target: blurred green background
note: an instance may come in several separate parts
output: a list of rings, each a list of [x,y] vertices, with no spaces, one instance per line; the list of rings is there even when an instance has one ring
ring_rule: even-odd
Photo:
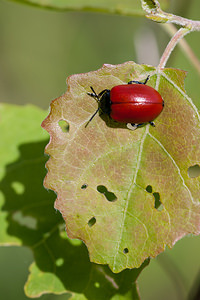
[[[0,102],[22,105],[30,103],[47,110],[51,101],[66,91],[66,78],[72,74],[86,72],[100,68],[103,63],[117,64],[132,60],[138,63],[145,63],[156,65],[162,52],[170,39],[161,26],[141,17],[127,17],[123,16],[81,12],[57,12],[49,10],[45,10],[12,2],[0,1]],[[168,299],[175,300],[184,298],[193,285],[199,270],[200,237],[187,237],[177,243],[172,250],[168,250],[152,261],[149,266],[144,270],[139,279],[140,292],[142,300]],[[31,250],[21,247],[0,247],[0,290],[5,299],[12,300],[17,299],[21,300],[28,299],[24,294],[23,287],[28,275],[28,267],[33,259]],[[199,76],[197,72],[179,48],[177,47],[168,63],[168,67],[174,67],[189,71],[185,84],[187,92],[200,110],[200,102],[199,98],[200,92]],[[172,1],[169,11],[193,19],[200,19],[200,0],[189,1],[179,0]],[[187,36],[186,39],[198,57],[199,54],[200,42],[200,34],[196,32]],[[46,295],[40,299],[66,299],[65,295],[58,296]]]

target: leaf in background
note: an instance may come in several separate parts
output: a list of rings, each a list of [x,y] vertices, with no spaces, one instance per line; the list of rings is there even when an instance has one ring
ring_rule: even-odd
[[[119,299],[124,300],[135,300],[139,299],[137,288],[136,280],[143,268],[148,265],[149,261],[145,261],[143,265],[139,269],[125,270],[119,274],[115,274],[106,266],[100,266],[89,262],[86,249],[83,244],[69,247],[69,242],[61,244],[57,239],[52,242],[57,242],[56,246],[50,245],[50,250],[53,248],[56,252],[51,252],[53,259],[55,253],[57,258],[54,262],[56,270],[55,268],[54,272],[46,270],[44,271],[41,267],[39,268],[34,264],[31,265],[29,279],[25,287],[26,294],[30,297],[37,297],[46,292],[58,294],[65,293],[70,296],[68,299],[89,300],[91,299],[100,300],[104,299],[109,300]]]
[[[51,107],[51,112],[42,125],[50,134],[51,140],[45,151],[51,156],[47,164],[48,172],[45,182],[46,187],[55,191],[57,195],[56,208],[60,210],[66,223],[68,237],[81,239],[87,245],[92,262],[109,265],[113,272],[119,272],[126,268],[139,267],[146,258],[156,256],[165,249],[166,245],[171,247],[180,239],[188,233],[198,234],[200,230],[200,214],[199,195],[200,177],[191,177],[188,168],[200,165],[200,128],[199,115],[191,100],[186,94],[184,88],[185,71],[173,69],[165,69],[158,75],[154,67],[128,62],[120,65],[105,65],[97,71],[72,76],[68,78],[68,89],[65,94],[52,102]],[[157,127],[153,128],[148,125],[134,131],[128,130],[125,125],[116,123],[105,116],[96,116],[86,129],[86,123],[97,108],[96,101],[87,95],[92,85],[97,93],[106,88],[110,89],[116,85],[126,83],[131,80],[144,80],[150,73],[150,77],[148,84],[157,88],[165,101],[165,107],[162,113],[155,121]]]
[[[30,233],[37,224],[34,214],[36,203],[41,202],[46,191],[42,188],[42,177],[46,174],[42,168],[46,160],[43,154],[43,149],[48,136],[40,129],[40,123],[46,112],[31,105],[23,106],[0,104],[0,111],[1,150],[0,161],[0,205],[1,209],[0,218],[0,245],[23,245],[23,235],[27,229]],[[32,208],[31,216],[29,213]],[[53,201],[52,196],[50,201]]]
[[[144,15],[141,5],[140,1],[136,0],[80,0],[48,0],[44,1],[40,0],[14,0],[18,2],[26,3],[31,5],[40,6],[53,9],[65,10],[88,11],[94,11],[110,13],[116,14],[131,15]],[[161,0],[160,2],[163,8],[163,9],[169,6],[169,0]]]
[[[78,240],[70,240],[67,238],[62,218],[55,210],[53,206],[55,199],[55,194],[44,189],[43,184],[43,179],[46,173],[44,166],[47,159],[44,155],[44,148],[47,143],[47,134],[41,130],[40,124],[47,112],[33,106],[21,106],[0,104],[0,132],[1,130],[0,165],[0,246],[22,245],[28,247],[33,251],[34,261],[30,268],[30,274],[27,282],[25,288],[26,295],[30,297],[38,297],[45,293],[52,293],[59,294],[66,293],[66,298],[75,299],[115,299],[115,296],[125,300],[130,299],[129,295],[136,292],[136,286],[134,283],[141,270],[148,264],[147,260],[139,269],[127,270],[119,274],[114,274],[105,266],[100,266],[90,263],[87,250],[84,244]]]

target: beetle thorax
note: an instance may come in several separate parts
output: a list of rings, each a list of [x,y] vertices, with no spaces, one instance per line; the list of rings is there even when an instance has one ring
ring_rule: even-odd
[[[99,103],[101,111],[106,114],[110,115],[111,111],[111,104],[110,95],[110,91],[106,91],[102,96],[100,100],[100,103]]]

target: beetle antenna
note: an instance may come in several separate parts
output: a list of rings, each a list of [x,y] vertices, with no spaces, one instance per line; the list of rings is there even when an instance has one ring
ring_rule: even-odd
[[[99,104],[100,101],[99,96],[98,96],[92,86],[90,86],[90,87],[92,91],[92,93],[90,93],[88,92],[87,94],[92,97],[96,99]],[[98,112],[100,109],[100,107],[98,107],[98,108],[86,124],[85,127],[86,128],[90,122],[91,122],[94,117]]]
[[[93,93],[89,93],[89,91],[87,94],[92,97],[95,98],[96,98],[97,102],[101,101],[100,100],[99,97],[94,90],[92,86],[90,86],[91,89]]]
[[[92,91],[92,93],[90,93],[88,92],[87,94],[92,97],[95,98],[99,106],[98,108],[86,124],[85,127],[87,127],[87,126],[98,112],[99,110],[103,110],[102,109],[100,106],[101,100],[103,95],[107,93],[110,93],[110,90],[106,89],[105,89],[102,91],[97,95],[95,91],[91,85],[90,87]]]
[[[98,106],[98,108],[89,120],[86,124],[85,127],[86,128],[90,122],[91,122],[94,117],[98,112],[100,108]]]

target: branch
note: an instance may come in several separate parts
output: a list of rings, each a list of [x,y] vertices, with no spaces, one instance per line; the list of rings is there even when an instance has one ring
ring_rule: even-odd
[[[196,69],[200,76],[200,62],[198,58],[195,54],[190,46],[184,38],[180,40],[179,44],[182,50],[191,62],[192,63],[194,68]],[[164,27],[167,33],[171,36],[175,35],[177,31],[176,27],[172,24],[168,24]]]
[[[156,0],[141,0],[142,8],[147,12],[146,17],[154,21],[162,23],[173,23],[185,28],[187,28],[192,31],[200,31],[200,21],[191,20],[186,18],[185,18],[172,14],[162,11],[162,10],[158,1]]]
[[[165,67],[166,64],[172,51],[173,51],[175,47],[183,37],[192,31],[200,31],[200,21],[196,21],[185,18],[168,13],[165,12],[161,10],[160,5],[158,0],[141,0],[141,2],[143,9],[147,12],[146,17],[154,21],[162,23],[171,23],[171,30],[175,31],[174,35],[168,44],[160,60],[160,62],[158,66],[158,71]],[[183,41],[182,42],[182,46],[190,58],[192,62],[195,66],[199,73],[200,75],[200,63],[196,56],[194,54],[190,47]],[[173,23],[182,27],[177,31],[173,28]]]
[[[164,68],[171,53],[177,44],[184,36],[190,32],[190,30],[186,28],[180,28],[175,34],[170,41],[165,49],[163,54],[160,60],[160,62],[158,66],[158,70],[162,70],[160,69]]]

